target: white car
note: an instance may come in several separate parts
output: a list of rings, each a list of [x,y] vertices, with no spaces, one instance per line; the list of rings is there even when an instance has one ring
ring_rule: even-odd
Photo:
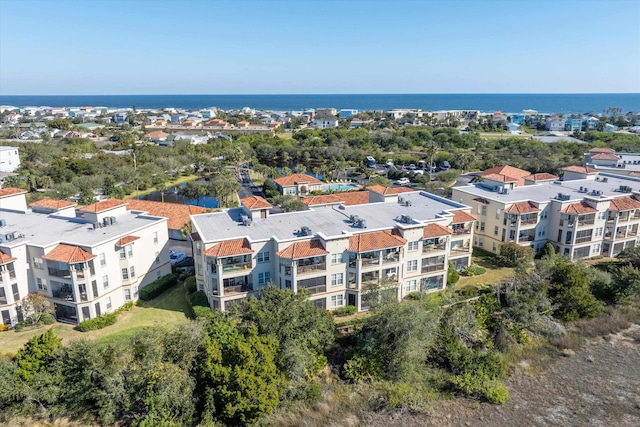
[[[170,250],[170,261],[171,265],[174,265],[180,262],[185,260],[187,257],[185,253],[181,252],[175,252],[172,250]]]
[[[410,180],[407,178],[401,178],[397,180],[396,179],[395,184],[400,185],[406,185],[410,184]]]

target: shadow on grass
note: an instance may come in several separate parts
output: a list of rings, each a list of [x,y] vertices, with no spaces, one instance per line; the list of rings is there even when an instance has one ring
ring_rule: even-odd
[[[188,317],[190,316],[191,308],[186,296],[186,291],[181,280],[177,284],[167,290],[157,297],[149,301],[141,302],[139,305],[140,308],[152,308],[164,310],[177,311],[184,313]]]

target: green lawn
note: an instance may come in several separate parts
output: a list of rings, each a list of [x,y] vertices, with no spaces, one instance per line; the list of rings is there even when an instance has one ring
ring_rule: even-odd
[[[460,276],[460,280],[456,284],[455,289],[460,290],[464,288],[481,288],[487,286],[489,286],[513,276],[514,272],[514,268],[500,267],[496,265],[496,261],[495,254],[485,250],[475,247],[473,247],[472,264],[486,269],[485,273],[481,275],[470,277]]]
[[[186,176],[181,176],[174,180],[170,181],[166,183],[166,188],[176,186],[180,184],[198,179],[198,175],[190,175]],[[151,187],[145,190],[141,190],[137,192],[134,189],[134,192],[125,196],[125,199],[129,198],[130,199],[136,198],[142,196],[153,193],[153,192],[157,191],[155,187]]]
[[[101,342],[124,342],[135,333],[145,327],[156,326],[175,325],[188,322],[191,310],[185,294],[183,283],[179,283],[154,300],[143,303],[131,311],[122,313],[115,324],[100,330],[85,332],[79,332],[71,325],[57,323],[51,326],[46,326],[36,329],[29,329],[21,332],[9,331],[0,333],[0,354],[13,354],[25,344],[33,336],[44,333],[48,327],[53,327],[54,333],[63,339],[63,344],[79,339],[99,340]]]

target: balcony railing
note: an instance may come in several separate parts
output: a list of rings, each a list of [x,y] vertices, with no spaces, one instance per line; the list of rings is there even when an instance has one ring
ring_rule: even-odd
[[[591,225],[592,225],[596,222],[595,221],[594,219],[588,219],[586,220],[579,220],[578,222],[578,226]]]
[[[53,290],[53,297],[56,298],[65,300],[75,302],[75,298],[71,289],[62,288],[57,290]]]
[[[228,286],[224,286],[223,289],[225,295],[237,293],[241,293],[251,291],[250,286],[249,286],[245,284],[241,284],[241,285]]]
[[[297,268],[297,273],[300,274],[307,274],[312,273],[318,271],[325,271],[326,269],[326,262],[324,263],[320,263],[307,265],[299,266]]]
[[[454,228],[453,230],[453,234],[459,235],[460,234],[471,234],[472,228],[470,227],[461,227],[459,228]]]
[[[451,247],[450,253],[467,253],[471,250],[470,246],[460,246],[458,247]]]
[[[326,284],[324,285],[320,285],[304,287],[298,287],[298,291],[300,291],[303,289],[309,294],[313,295],[313,294],[326,292]]]
[[[626,232],[616,232],[615,238],[617,239],[618,238],[624,238],[626,236]]]
[[[520,235],[518,241],[521,242],[534,241],[535,239],[535,235]]]
[[[71,278],[71,274],[70,270],[61,270],[56,268],[50,267],[48,267],[48,274],[52,276],[69,279]]]
[[[593,239],[592,238],[591,236],[584,236],[586,237],[582,237],[576,238],[575,243],[575,244],[586,243],[584,242],[589,242]]]
[[[16,277],[16,275],[15,270],[9,270],[9,275],[10,279],[15,279]]]
[[[251,262],[238,262],[236,263],[230,263],[224,264],[221,269],[225,272],[249,269],[251,268]]]
[[[74,270],[75,273],[77,278],[85,278],[85,271],[81,269]]]
[[[445,268],[445,264],[443,263],[439,264],[436,264],[432,265],[422,266],[421,272],[424,273],[442,270],[446,269]]]
[[[380,258],[378,257],[374,258],[362,258],[362,266],[380,265]]]
[[[423,248],[423,253],[427,253],[443,251],[446,250],[446,244],[444,243],[439,243],[441,244],[424,245]]]
[[[521,219],[520,222],[521,225],[530,225],[537,224],[537,217],[535,218]]]
[[[383,264],[396,263],[399,261],[399,253],[396,252],[385,256],[383,259]]]

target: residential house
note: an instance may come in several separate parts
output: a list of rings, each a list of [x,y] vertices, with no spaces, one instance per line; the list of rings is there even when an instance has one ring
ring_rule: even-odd
[[[154,142],[158,143],[161,142],[165,142],[170,135],[170,134],[167,133],[162,131],[153,131],[144,135],[144,138],[149,140],[150,142]]]
[[[0,172],[13,172],[19,168],[21,164],[19,154],[19,148],[15,147],[5,146],[0,146]],[[39,134],[34,134],[34,136],[39,136]]]
[[[614,132],[618,130],[618,126],[612,124],[606,123],[603,129],[603,132]]]
[[[339,112],[341,118],[345,118],[353,116],[358,114],[358,110],[354,109],[341,109]]]
[[[282,195],[299,195],[304,196],[314,191],[321,190],[322,186],[324,183],[316,178],[306,174],[292,174],[283,177],[277,178],[273,180],[277,186]]]
[[[563,131],[565,130],[566,122],[565,120],[557,116],[551,116],[546,119],[545,125],[547,130],[552,131]]]
[[[566,120],[566,127],[569,132],[582,131],[583,121],[582,117],[574,116],[570,117]]]
[[[322,116],[318,115],[312,120],[311,125],[312,127],[324,129],[331,128],[337,128],[339,124],[339,120],[337,117],[329,116]]]
[[[316,115],[332,116],[336,116],[337,114],[337,109],[335,108],[317,108],[315,111]]]

